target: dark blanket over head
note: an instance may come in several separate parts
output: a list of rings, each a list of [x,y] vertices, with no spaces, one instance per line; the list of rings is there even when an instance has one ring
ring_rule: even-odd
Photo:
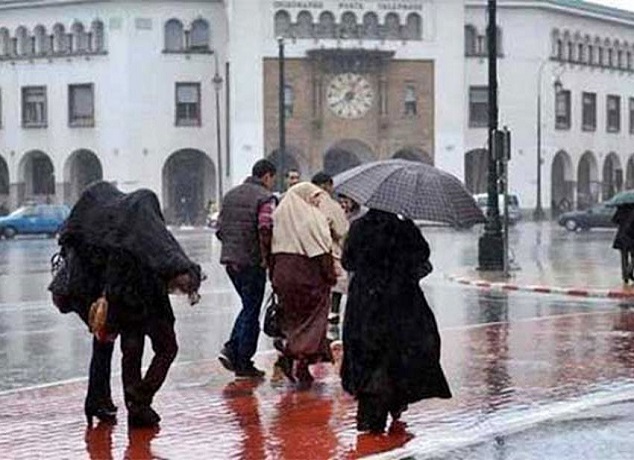
[[[124,252],[130,254],[140,263],[167,281],[182,273],[198,272],[195,290],[197,290],[200,282],[200,269],[187,256],[180,245],[166,227],[157,197],[152,191],[143,189],[127,194],[123,193],[107,182],[98,182],[86,189],[72,210],[60,235],[60,244],[79,244],[102,249],[106,251]]]
[[[168,283],[180,274],[188,274],[190,281],[188,292],[199,290],[201,279],[201,267],[190,260],[174,237],[167,229],[155,194],[148,190],[141,190],[128,194],[122,193],[109,183],[98,182],[85,190],[71,212],[61,231],[59,240],[64,261],[48,289],[53,293],[55,303],[62,312],[75,311],[86,321],[90,304],[104,292],[112,308],[108,310],[109,322],[118,327],[126,323],[142,320],[149,314],[164,315],[173,320],[173,315],[167,294]]]

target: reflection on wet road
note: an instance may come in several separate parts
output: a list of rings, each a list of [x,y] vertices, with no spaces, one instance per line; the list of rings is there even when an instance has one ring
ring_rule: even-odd
[[[443,339],[443,362],[456,398],[414,405],[405,417],[406,425],[395,426],[391,437],[357,437],[354,427],[354,402],[341,391],[336,371],[327,366],[317,368],[318,382],[310,392],[298,392],[287,384],[266,381],[258,385],[232,381],[214,359],[228,333],[240,304],[217,261],[219,246],[208,233],[177,234],[180,241],[208,274],[201,304],[191,309],[184,299],[174,298],[180,347],[177,363],[157,400],[157,409],[165,416],[160,432],[128,431],[123,427],[99,427],[85,433],[81,410],[85,381],[18,392],[10,390],[85,377],[91,340],[83,324],[72,315],[60,315],[48,300],[46,286],[50,279],[48,260],[56,248],[54,240],[0,241],[0,392],[0,449],[8,449],[18,458],[33,458],[32,453],[58,459],[61,451],[68,458],[121,458],[127,452],[129,458],[351,458],[398,449],[389,458],[525,458],[521,454],[547,452],[534,446],[542,439],[550,439],[565,459],[581,458],[560,445],[567,439],[577,442],[594,436],[597,449],[610,444],[601,424],[609,427],[615,449],[608,456],[587,458],[630,458],[619,455],[634,421],[623,415],[628,400],[634,400],[634,313],[625,303],[516,293],[489,293],[448,283],[441,274],[476,262],[474,233],[428,228],[425,233],[434,251],[435,272],[424,284],[425,292],[436,313]],[[611,233],[583,234],[586,249],[571,249],[575,235],[528,227],[525,245],[518,244],[516,252],[552,260],[548,253],[554,253],[561,268],[545,264],[562,279],[585,280],[595,269],[583,269],[580,276],[571,267],[591,261],[606,280],[618,271],[605,248]],[[268,339],[262,337],[257,363],[270,370],[274,356]],[[542,245],[535,250],[531,245],[539,231]],[[120,388],[114,392],[121,406]],[[537,454],[545,458],[561,458],[549,454]],[[604,412],[599,407],[616,402]],[[588,414],[588,420],[573,414]]]

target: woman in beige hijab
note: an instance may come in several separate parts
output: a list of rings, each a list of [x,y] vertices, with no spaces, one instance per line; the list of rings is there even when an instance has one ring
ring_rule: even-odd
[[[310,383],[313,379],[308,369],[308,365],[320,361],[331,361],[329,345],[326,337],[328,315],[330,307],[330,288],[336,281],[332,255],[333,242],[328,220],[319,208],[320,203],[326,196],[326,192],[311,183],[303,182],[290,188],[273,214],[273,227],[271,276],[273,287],[279,298],[281,307],[281,328],[285,338],[279,347],[282,355],[276,364],[293,382],[296,378],[303,383]],[[298,365],[293,373],[293,361]]]

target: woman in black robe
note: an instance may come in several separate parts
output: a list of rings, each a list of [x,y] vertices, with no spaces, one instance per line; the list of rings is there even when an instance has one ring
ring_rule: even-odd
[[[343,342],[344,354],[341,372],[343,389],[358,399],[357,425],[358,431],[384,432],[389,412],[395,421],[410,403],[432,397],[451,398],[451,393],[440,364],[440,338],[435,318],[419,286],[420,279],[431,271],[429,246],[418,229],[411,220],[403,220],[394,214],[372,209],[364,216],[353,223],[344,247],[342,263],[346,270],[353,273],[350,284],[343,329]]]

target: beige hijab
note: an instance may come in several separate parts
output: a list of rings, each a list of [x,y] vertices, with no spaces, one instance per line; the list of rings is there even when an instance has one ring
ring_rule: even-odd
[[[272,254],[282,253],[303,255],[310,258],[331,252],[333,243],[327,218],[318,208],[319,202],[328,194],[320,188],[308,182],[301,182],[291,187],[286,193],[273,214]]]
[[[349,228],[349,223],[343,209],[339,203],[326,193],[320,201],[318,207],[327,218],[333,241],[333,256],[338,259],[341,258],[344,239],[348,232]]]

